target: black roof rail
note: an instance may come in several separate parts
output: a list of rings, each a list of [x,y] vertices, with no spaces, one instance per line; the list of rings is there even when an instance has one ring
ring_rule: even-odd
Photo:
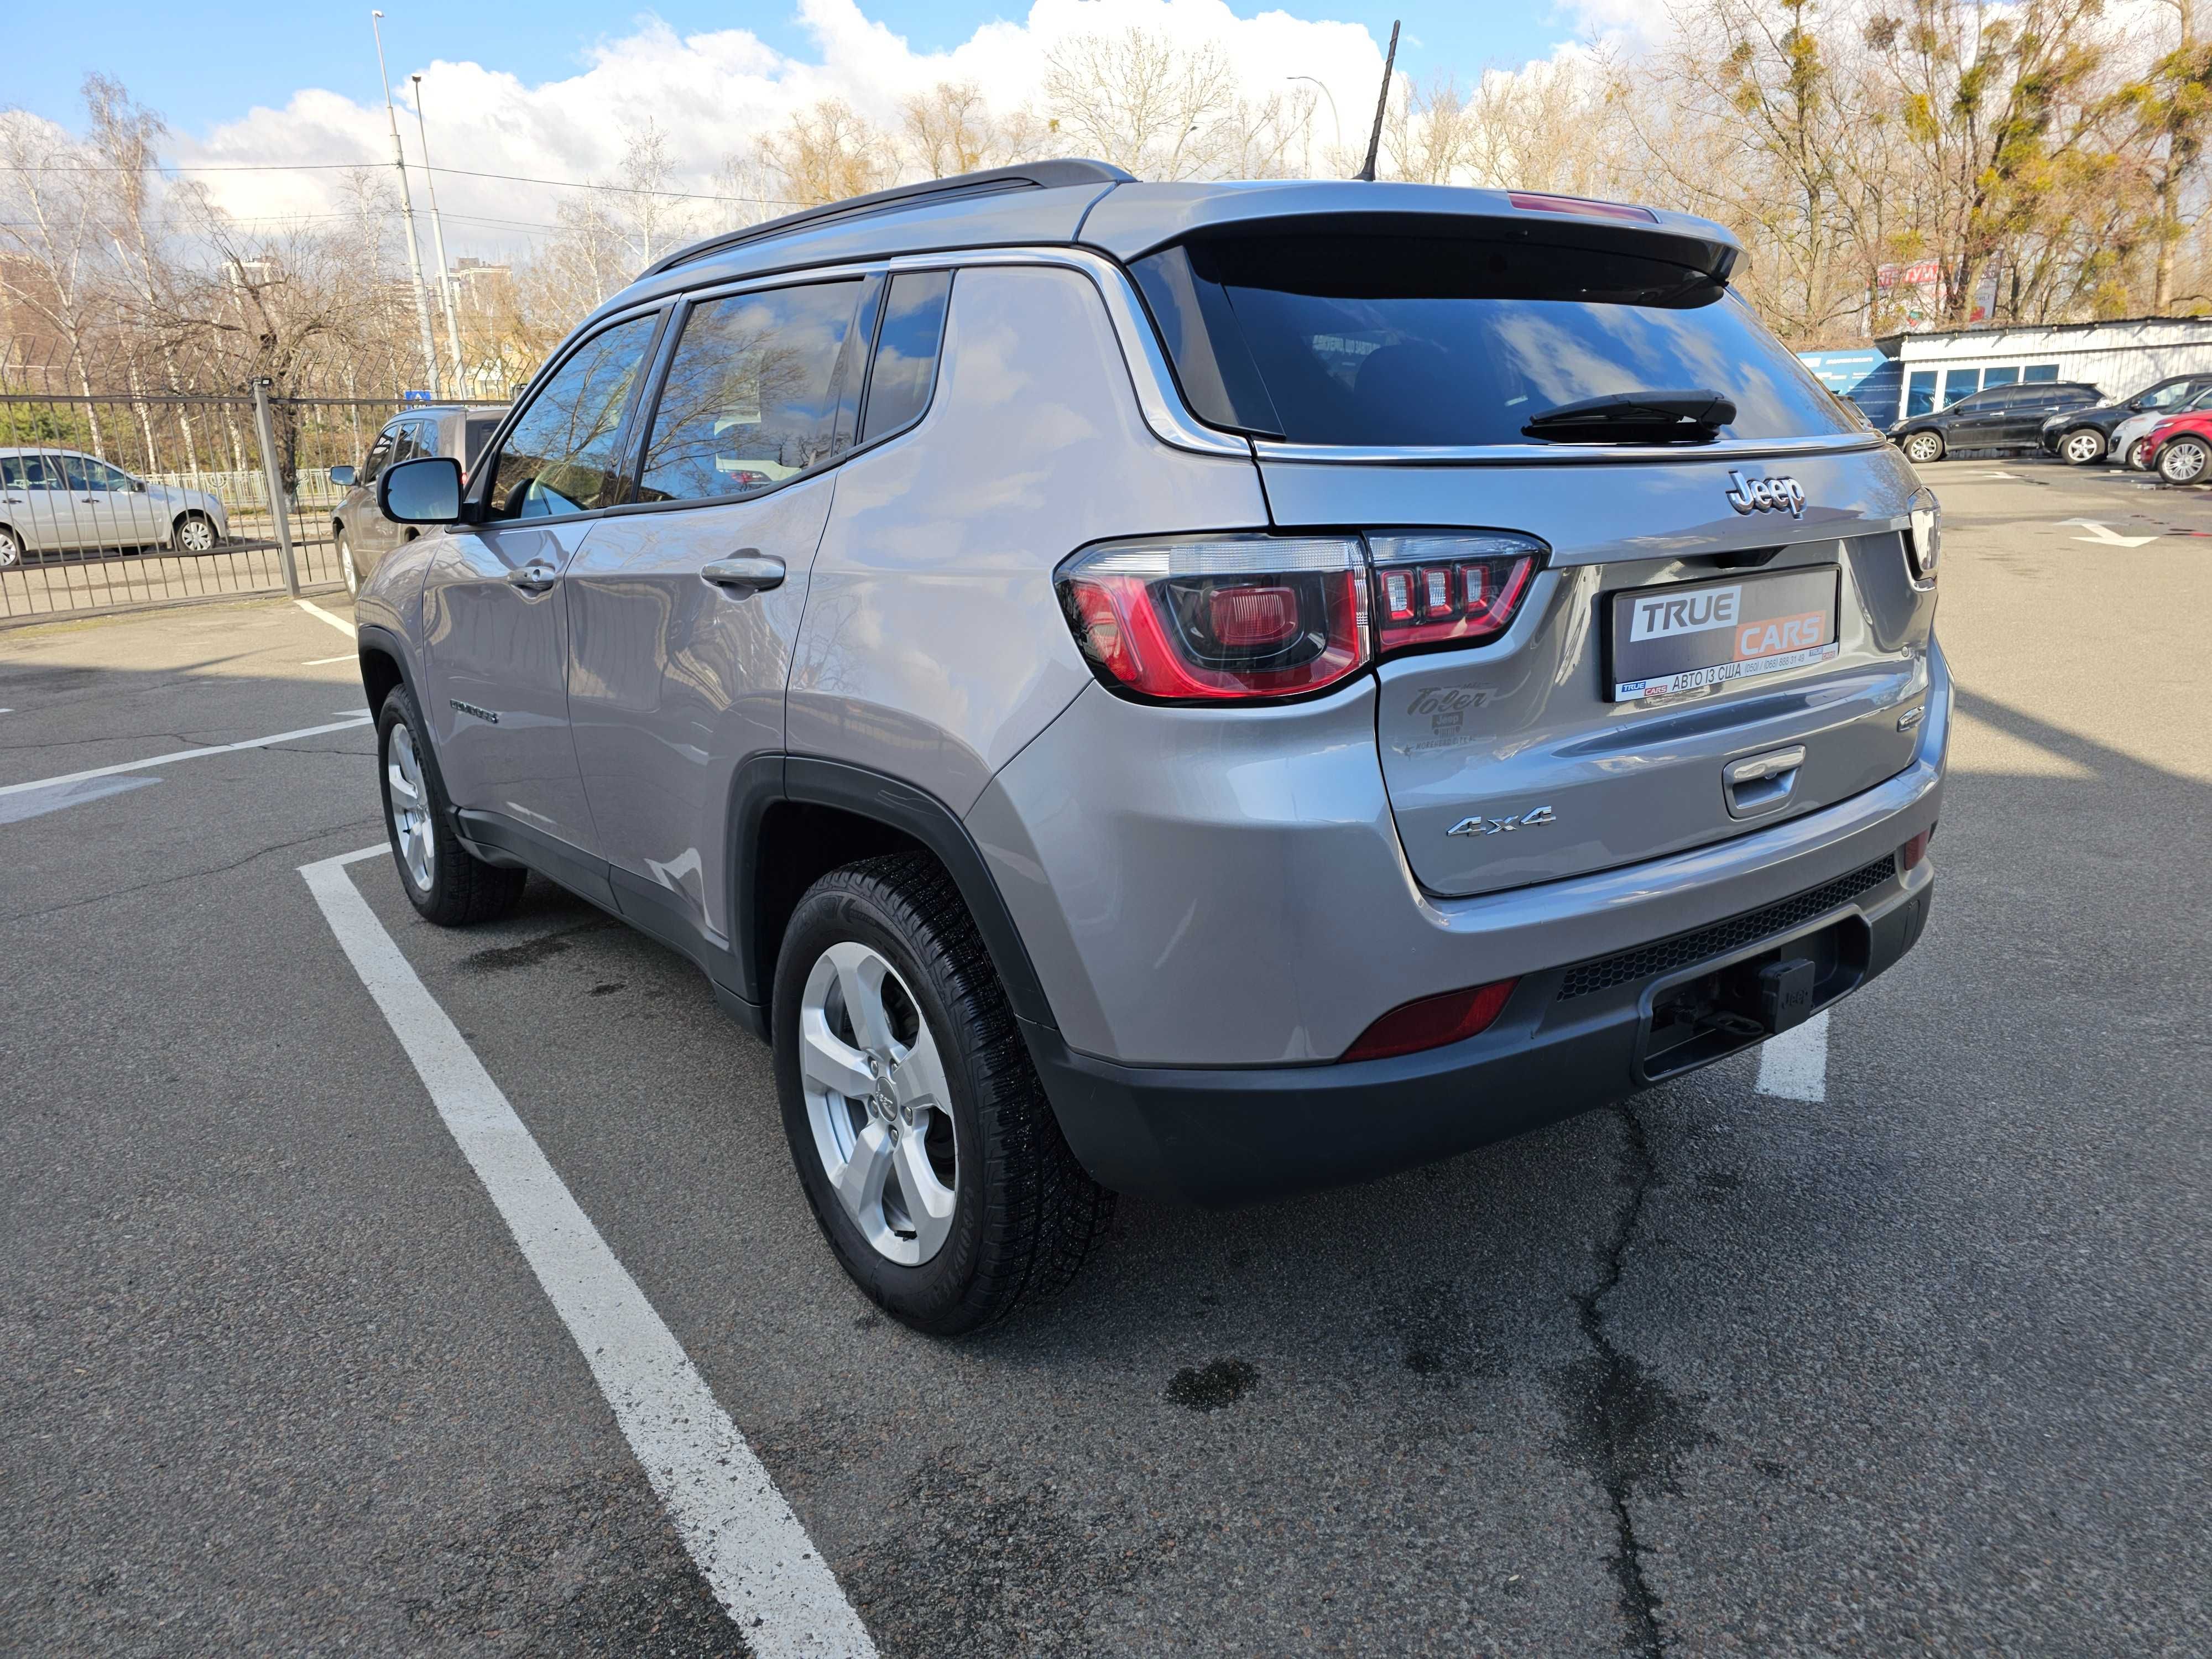
[[[734,247],[830,222],[895,210],[937,200],[1024,189],[1134,182],[1134,175],[1110,164],[1088,159],[1060,159],[976,172],[890,188],[800,211],[693,244],[661,258],[641,275],[648,277]]]

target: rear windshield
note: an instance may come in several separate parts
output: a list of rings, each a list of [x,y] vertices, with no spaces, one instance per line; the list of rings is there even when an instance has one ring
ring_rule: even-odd
[[[466,419],[465,428],[465,443],[466,453],[465,469],[471,468],[503,416],[502,412],[485,416],[471,416]]]
[[[1855,427],[1821,386],[1721,282],[1692,269],[1639,256],[1504,241],[1419,236],[1319,236],[1311,234],[1212,240],[1170,248],[1136,262],[1132,270],[1160,326],[1191,407],[1210,423],[1304,444],[1471,446],[1534,442],[1522,429],[1531,418],[1561,404],[1618,392],[1711,389],[1733,400],[1738,414],[1720,436],[1759,440],[1850,432]]]

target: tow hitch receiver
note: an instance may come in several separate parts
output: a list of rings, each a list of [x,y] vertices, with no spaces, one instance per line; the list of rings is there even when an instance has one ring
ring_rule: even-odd
[[[1651,1081],[1693,1068],[1801,1024],[1816,1010],[1856,986],[1867,967],[1869,933],[1863,921],[1852,917],[1738,960],[1690,974],[1656,991],[1639,1058],[1644,1079]]]

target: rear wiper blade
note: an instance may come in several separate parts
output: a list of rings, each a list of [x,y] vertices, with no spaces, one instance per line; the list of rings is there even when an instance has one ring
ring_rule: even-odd
[[[1522,428],[1524,435],[1567,441],[1705,441],[1736,418],[1736,406],[1726,394],[1710,389],[1643,391],[1608,394],[1559,405],[1531,418]]]

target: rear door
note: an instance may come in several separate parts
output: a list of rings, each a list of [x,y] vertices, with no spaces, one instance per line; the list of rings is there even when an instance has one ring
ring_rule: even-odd
[[[1926,690],[1934,592],[1915,586],[1905,542],[1917,484],[1902,459],[1836,404],[1732,295],[1676,267],[1504,240],[1356,238],[1336,232],[1309,240],[1273,234],[1200,249],[1167,272],[1138,269],[1187,385],[1210,375],[1219,408],[1254,431],[1270,505],[1282,528],[1359,527],[1376,569],[1371,605],[1382,647],[1376,741],[1406,855],[1424,886],[1442,895],[1476,894],[1620,866],[1739,835],[1854,794],[1910,764],[1917,744],[1911,713]],[[1734,407],[1717,427],[1686,430],[1656,419],[1638,441],[1547,440],[1547,412],[1611,393],[1663,390],[1721,393]]]

